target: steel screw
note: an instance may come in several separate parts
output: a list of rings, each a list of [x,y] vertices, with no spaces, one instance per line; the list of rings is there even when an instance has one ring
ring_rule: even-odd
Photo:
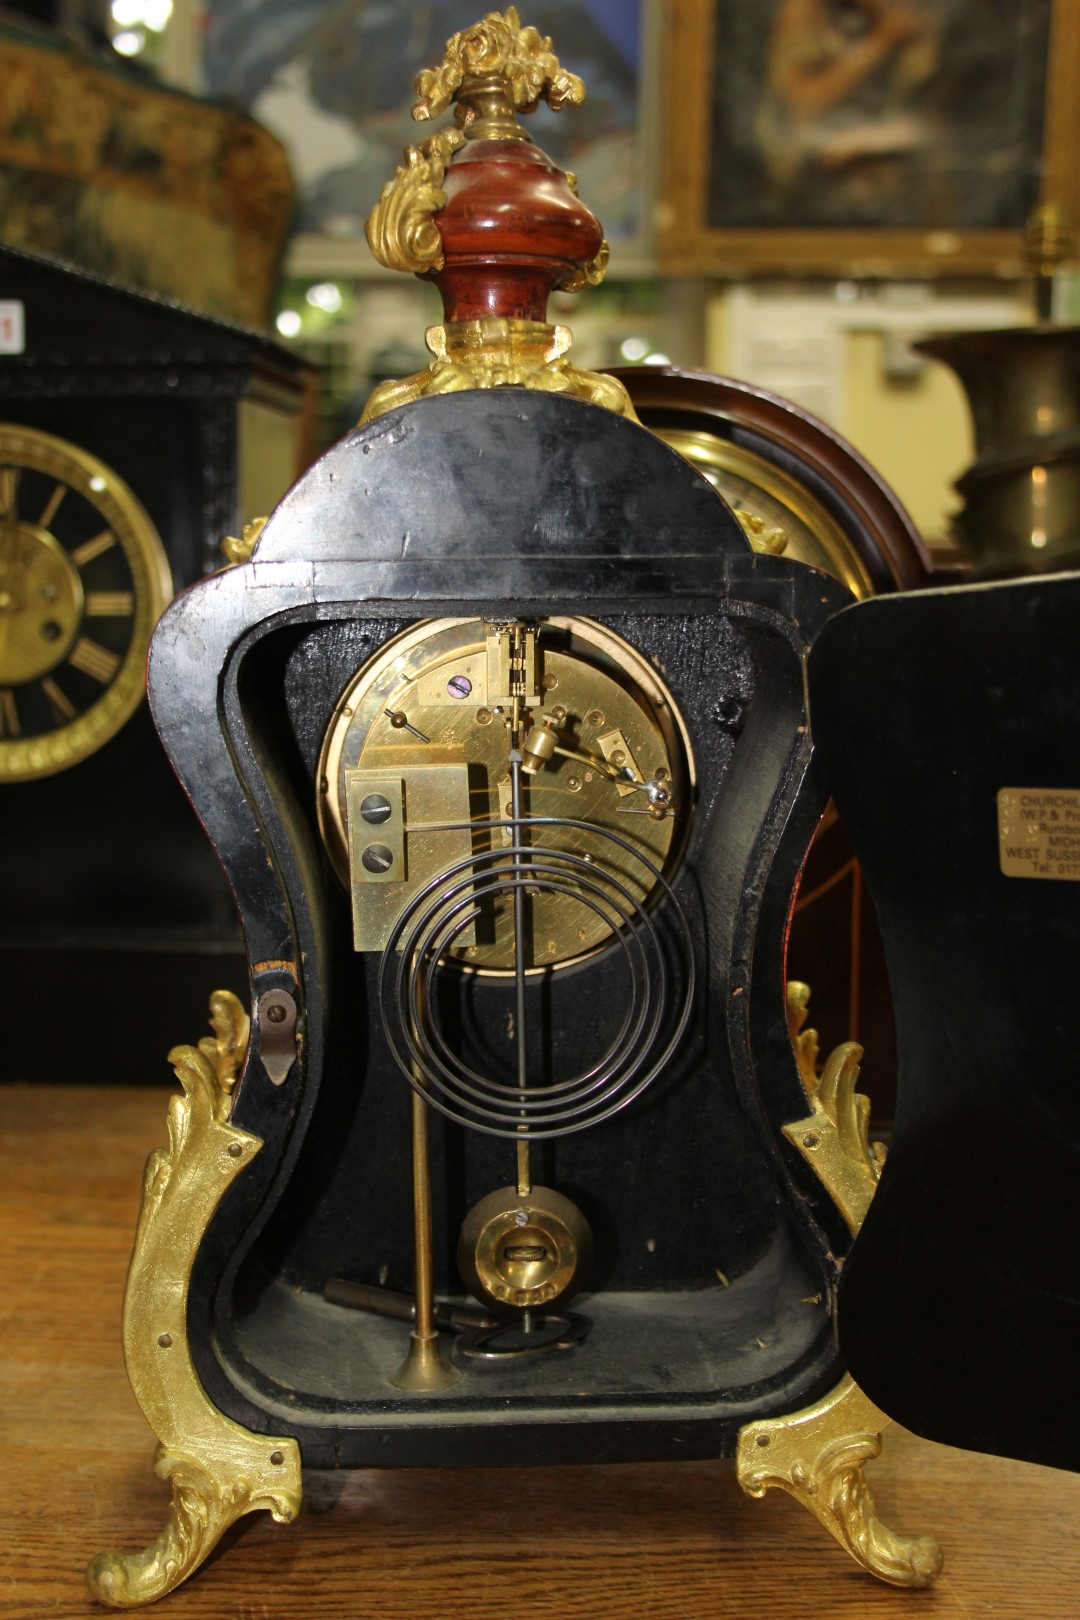
[[[385,797],[379,794],[370,794],[363,799],[360,808],[361,814],[366,823],[381,824],[389,818],[392,812],[390,803]]]
[[[269,1022],[276,1024],[282,1023],[286,1017],[286,1010],[284,1006],[280,1004],[273,1004],[268,1007],[266,1015]]]
[[[394,859],[393,852],[384,845],[374,844],[365,849],[361,857],[364,868],[368,871],[374,873],[382,873],[386,871],[392,866]]]
[[[463,674],[456,674],[448,681],[446,690],[451,697],[457,699],[463,699],[468,697],[472,690],[472,681]]]

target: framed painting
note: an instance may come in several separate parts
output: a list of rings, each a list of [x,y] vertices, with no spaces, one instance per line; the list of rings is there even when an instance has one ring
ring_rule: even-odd
[[[1080,0],[672,0],[666,11],[664,137],[658,235],[662,269],[683,275],[822,274],[909,276],[1024,274],[1029,226],[1037,211],[1075,231],[1080,214]]]

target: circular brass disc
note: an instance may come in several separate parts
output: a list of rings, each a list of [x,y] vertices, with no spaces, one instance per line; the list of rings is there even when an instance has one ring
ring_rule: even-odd
[[[839,579],[859,600],[873,594],[874,586],[862,558],[844,531],[805,486],[780,467],[742,446],[703,431],[663,427],[657,435],[691,462],[713,485],[747,528],[752,543],[757,544],[780,532],[787,540],[779,554],[788,559],[806,563]]]
[[[535,841],[571,851],[613,872],[638,903],[645,901],[657,881],[634,855],[593,832],[594,826],[616,834],[667,876],[684,841],[693,788],[693,771],[686,729],[654,667],[624,641],[591,620],[555,618],[541,622],[537,644],[543,703],[523,715],[523,733],[546,712],[557,721],[556,753],[524,782],[525,816],[571,818],[583,826],[537,828]],[[319,821],[332,862],[344,882],[365,882],[364,873],[350,873],[346,773],[355,768],[392,774],[433,761],[464,765],[469,786],[456,798],[449,787],[437,813],[444,821],[497,822],[511,815],[509,763],[510,714],[506,706],[487,699],[486,626],[479,620],[429,620],[391,641],[348,683],[325,736],[320,764]],[[598,947],[613,933],[608,918],[569,896],[540,890],[529,897],[527,955],[530,970],[568,963]],[[513,970],[515,958],[513,909],[509,899],[497,902],[474,944],[455,947],[446,954],[464,966],[502,972]],[[612,778],[622,768],[641,782],[659,780],[671,794],[675,813],[654,818],[646,792]],[[403,884],[370,891],[373,906],[384,902],[398,916],[408,897]],[[509,828],[477,831],[473,851],[513,844]],[[370,872],[385,862],[386,851],[375,841],[363,853]],[[439,876],[435,865],[424,874],[410,854],[409,880]],[[423,846],[405,811],[406,838],[418,852]]]
[[[67,768],[96,751],[122,727],[143,697],[146,659],[151,633],[172,591],[165,550],[149,516],[123,480],[98,458],[55,436],[18,425],[0,424],[0,781],[30,781]]]
[[[77,568],[53,536],[35,525],[19,521],[0,521],[0,659],[0,688],[38,680],[65,661],[72,649],[82,616],[84,603],[82,583]]]
[[[458,1267],[467,1286],[476,1298],[499,1309],[544,1309],[562,1300],[581,1286],[592,1256],[592,1236],[584,1215],[568,1198],[550,1188],[534,1185],[528,1194],[520,1194],[516,1187],[505,1187],[489,1194],[471,1209],[462,1226],[458,1248]]]

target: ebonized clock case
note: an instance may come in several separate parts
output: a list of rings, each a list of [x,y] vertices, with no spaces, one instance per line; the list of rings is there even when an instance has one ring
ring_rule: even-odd
[[[187,1333],[199,1378],[216,1408],[253,1431],[296,1437],[306,1466],[437,1465],[731,1455],[742,1423],[804,1406],[841,1377],[830,1311],[837,1271],[850,1240],[831,1202],[779,1128],[807,1112],[785,1014],[785,938],[796,881],[826,798],[815,773],[804,696],[804,658],[819,628],[849,598],[840,584],[812,569],[752,553],[730,512],[698,472],[640,426],[590,404],[514,388],[419,400],[350,433],[303,477],[273,513],[252,558],[182,594],[165,613],[151,646],[151,709],[167,750],[227,873],[243,922],[251,974],[252,1034],[230,1121],[265,1144],[226,1192],[194,1259]],[[691,923],[697,982],[691,1026],[666,1075],[621,1115],[540,1147],[541,1179],[571,1193],[592,1221],[597,1260],[582,1308],[594,1322],[588,1344],[567,1356],[471,1374],[446,1393],[407,1397],[385,1379],[404,1349],[401,1326],[337,1309],[322,1297],[331,1275],[411,1287],[409,1089],[390,1060],[374,1006],[377,957],[353,951],[347,899],[327,863],[315,819],[319,746],[352,673],[394,633],[421,620],[464,615],[498,621],[570,615],[600,620],[658,665],[689,727],[698,791],[674,890]],[[458,1226],[474,1199],[505,1181],[505,1144],[432,1117],[437,1287],[460,1290],[451,1261]],[[618,986],[610,950],[561,970],[546,1021],[556,1057],[574,1049]],[[260,1015],[268,991],[293,997],[299,1016],[283,1079],[280,1039]],[[498,1009],[499,986],[464,978],[448,1022]],[[528,991],[539,1018],[552,988],[542,974]]]

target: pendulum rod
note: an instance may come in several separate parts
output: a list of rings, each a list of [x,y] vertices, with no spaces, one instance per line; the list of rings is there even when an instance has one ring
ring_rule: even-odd
[[[460,1373],[442,1356],[435,1319],[432,1209],[428,1123],[428,1104],[415,1087],[412,1093],[412,1155],[415,1257],[415,1320],[405,1361],[390,1381],[398,1388],[419,1392],[431,1392],[447,1388],[459,1381]]]
[[[512,830],[514,845],[518,852],[514,857],[515,876],[514,891],[514,960],[516,1004],[517,1083],[523,1097],[528,1088],[526,1010],[526,912],[525,871],[529,861],[522,852],[525,840],[522,786],[523,762],[521,750],[522,736],[522,692],[517,690],[513,699],[510,758]],[[517,1143],[517,1190],[519,1197],[526,1197],[531,1191],[530,1146],[527,1135],[526,1112],[523,1107]],[[525,666],[521,630],[516,626],[512,643],[511,668],[516,664],[522,686]],[[533,1313],[527,1309],[522,1315],[521,1326],[527,1334],[534,1328]]]
[[[523,763],[521,752],[521,697],[515,693],[513,701],[510,760],[512,833],[515,847],[520,851],[514,857],[515,876],[513,912],[514,920],[514,954],[516,1010],[517,1085],[523,1093],[527,1090],[526,987],[525,941],[526,937],[526,896],[524,886],[526,859],[520,852],[524,843],[524,822],[522,788]],[[519,1195],[526,1196],[531,1190],[530,1149],[523,1122],[517,1144],[517,1188]]]
[[[432,1250],[433,1246],[427,1104],[414,1090],[412,1098],[413,1170],[413,1188],[415,1215],[415,1252],[416,1334],[427,1341],[434,1337],[434,1282]]]

